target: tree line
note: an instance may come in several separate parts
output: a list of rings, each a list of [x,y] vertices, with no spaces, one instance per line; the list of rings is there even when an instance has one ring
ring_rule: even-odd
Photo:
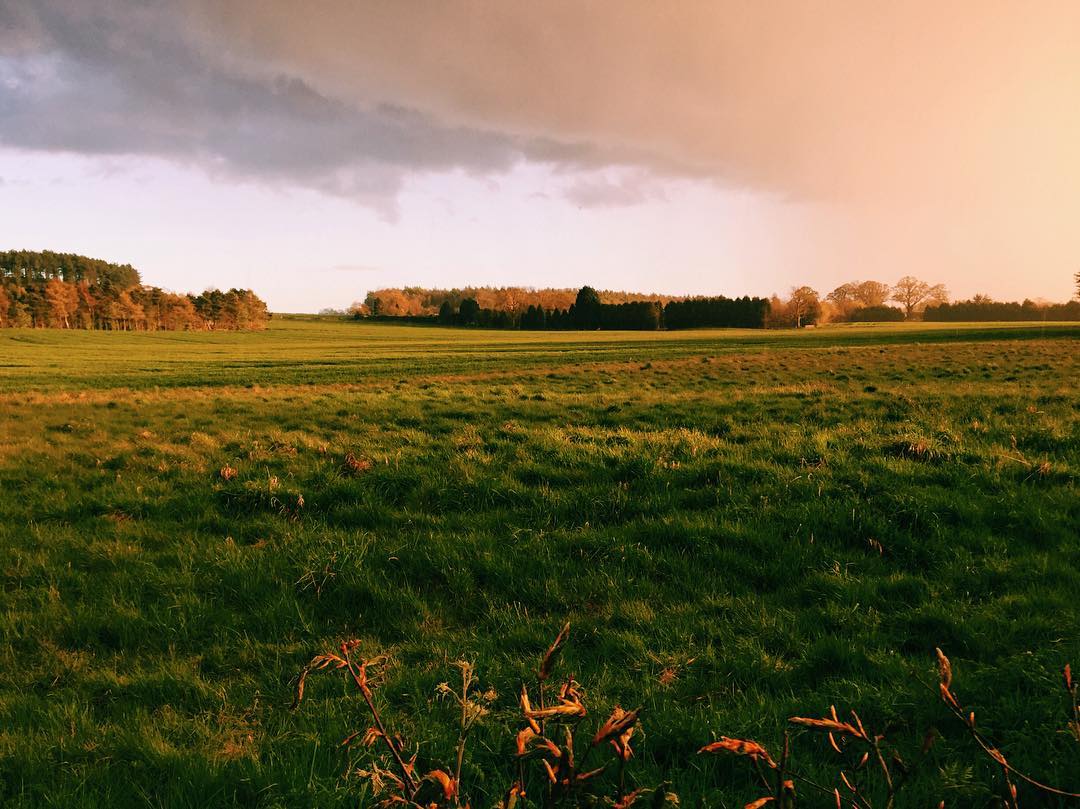
[[[197,295],[172,293],[156,287],[142,284],[139,272],[133,267],[77,255],[42,251],[0,251],[0,327],[67,328],[117,330],[244,330],[265,328],[270,315],[264,302],[252,290],[234,289],[223,291],[212,289]]]
[[[1020,302],[999,302],[982,295],[977,295],[970,300],[947,303],[927,307],[923,314],[923,320],[931,322],[994,321],[1080,321],[1080,299],[1061,304],[1038,304],[1030,300]]]
[[[603,293],[587,286],[580,289],[566,308],[532,304],[513,310],[482,306],[477,298],[465,297],[455,306],[450,295],[442,301],[437,314],[411,314],[392,318],[412,322],[437,322],[444,325],[472,326],[532,330],[646,330],[719,327],[763,328],[770,303],[767,299],[745,297],[734,299],[724,297],[658,298],[635,294],[620,293],[621,300],[612,301]],[[382,314],[370,314],[354,306],[353,317],[391,318]]]
[[[1038,303],[1028,300],[1021,303],[997,303],[984,296],[951,304],[946,287],[906,275],[893,284],[871,280],[846,282],[823,297],[810,286],[793,287],[787,296],[727,298],[723,297],[656,296],[634,293],[599,291],[587,286],[575,293],[565,289],[528,289],[517,287],[490,287],[443,290],[415,287],[376,290],[348,310],[355,318],[391,318],[399,321],[532,330],[589,329],[647,330],[710,327],[767,328],[801,328],[828,322],[899,322],[907,320],[1080,320],[1080,301],[1061,304]],[[1080,298],[1080,272],[1076,279]]]
[[[363,301],[354,302],[349,311],[356,315],[381,317],[421,317],[437,315],[442,309],[443,304],[449,304],[456,313],[465,300],[474,300],[481,310],[487,309],[496,312],[526,312],[529,306],[549,312],[555,311],[566,312],[575,301],[579,290],[564,288],[531,288],[507,286],[503,287],[468,287],[449,289],[431,289],[419,287],[385,288],[368,292]],[[607,304],[656,301],[662,304],[681,298],[617,291],[603,290],[598,293]]]
[[[772,297],[767,323],[772,326],[802,326],[825,322],[898,322],[908,320],[939,321],[1080,321],[1080,300],[1061,303],[1036,302],[1031,300],[1021,302],[997,302],[984,295],[977,295],[970,300],[950,303],[947,289],[941,284],[931,284],[911,276],[904,276],[893,286],[875,281],[856,281],[843,284],[821,299],[816,291],[808,287],[794,288],[787,300]],[[1077,276],[1077,297],[1080,298],[1080,272]]]

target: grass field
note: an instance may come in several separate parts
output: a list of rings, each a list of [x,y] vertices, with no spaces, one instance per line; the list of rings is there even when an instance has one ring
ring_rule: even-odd
[[[20,807],[345,807],[371,802],[361,780],[341,778],[350,756],[337,743],[366,724],[359,698],[333,677],[311,682],[302,708],[290,712],[296,674],[312,656],[351,636],[394,661],[377,696],[390,722],[419,749],[421,767],[450,760],[456,737],[454,709],[434,695],[459,658],[471,659],[499,696],[475,735],[463,780],[477,807],[492,806],[513,778],[512,741],[517,690],[565,619],[575,626],[562,663],[586,688],[598,719],[615,703],[645,708],[633,782],[672,781],[685,806],[739,806],[759,794],[744,763],[695,755],[697,748],[721,735],[750,737],[776,747],[790,715],[821,715],[831,703],[848,707],[916,749],[931,725],[944,733],[900,805],[984,806],[1001,779],[932,692],[935,645],[953,658],[956,690],[1013,763],[1057,785],[1080,789],[1080,748],[1068,735],[1061,667],[1080,662],[1080,329],[1074,326],[870,326],[798,332],[568,333],[481,332],[279,317],[265,334],[0,332],[0,805]],[[817,737],[798,740],[798,766],[827,781],[836,771]],[[342,462],[348,452],[372,464],[357,473]]]

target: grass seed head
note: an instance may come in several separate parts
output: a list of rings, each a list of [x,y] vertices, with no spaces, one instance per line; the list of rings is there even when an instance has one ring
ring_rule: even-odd
[[[624,762],[629,761],[633,756],[633,750],[629,742],[635,728],[631,726],[617,738],[611,740],[611,744],[618,758]]]
[[[854,738],[866,740],[866,734],[856,727],[849,723],[827,718],[792,717],[787,721],[815,730],[849,736]]]
[[[941,684],[946,688],[951,687],[952,675],[951,663],[939,647],[935,649],[938,663],[940,680]]]
[[[611,715],[599,729],[592,741],[592,746],[597,746],[609,740],[622,736],[627,730],[632,728],[637,721],[640,709],[635,709],[628,712],[623,710],[620,706],[616,706]]]
[[[546,652],[541,662],[538,672],[538,679],[544,681],[548,679],[553,669],[559,653],[568,638],[571,624],[567,622],[557,636]]]
[[[767,797],[760,798],[745,804],[744,809],[759,809],[764,806],[775,800],[775,796],[765,796]]]
[[[646,790],[643,788],[638,788],[624,796],[624,797],[613,805],[612,809],[629,809]]]
[[[442,790],[444,799],[449,800],[455,797],[457,793],[457,782],[447,773],[440,769],[429,772],[424,778],[438,785]]]
[[[584,704],[575,701],[561,700],[558,704],[540,709],[535,709],[526,714],[527,718],[535,720],[561,720],[568,721],[582,718],[587,714]]]
[[[737,755],[746,756],[756,761],[761,761],[771,768],[776,769],[777,765],[764,747],[755,741],[724,737],[722,739],[704,746],[698,752],[703,753],[728,752]]]
[[[530,747],[534,740],[539,738],[537,733],[531,727],[527,727],[518,732],[515,738],[515,748],[517,757],[521,758],[527,755],[531,752]]]
[[[542,759],[541,762],[545,770],[546,775],[551,783],[554,784],[558,782],[558,779],[555,771],[552,767],[547,761]]]
[[[520,704],[523,715],[531,730],[538,735],[542,732],[539,725],[532,716],[533,711],[526,687],[523,683],[521,690],[520,699]]]

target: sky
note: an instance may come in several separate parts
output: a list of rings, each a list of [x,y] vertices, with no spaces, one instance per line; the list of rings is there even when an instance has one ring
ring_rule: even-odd
[[[823,294],[849,279],[893,282],[907,273],[948,287],[954,297],[1068,299],[1080,259],[1080,5],[1074,0],[870,3],[861,0],[505,2],[370,2],[322,0],[0,0],[0,249],[53,249],[134,264],[149,283],[180,291],[252,287],[278,312],[342,308],[379,287],[493,285],[594,287],[671,294],[770,294],[808,283]]]

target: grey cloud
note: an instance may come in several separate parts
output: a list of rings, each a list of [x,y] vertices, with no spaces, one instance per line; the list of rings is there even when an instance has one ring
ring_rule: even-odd
[[[216,58],[194,38],[185,37],[184,23],[167,4],[133,5],[105,2],[74,12],[69,4],[42,2],[17,12],[1,12],[9,31],[0,42],[0,143],[18,148],[100,155],[135,154],[195,162],[212,173],[309,187],[361,201],[392,217],[395,196],[409,173],[455,169],[481,174],[506,171],[523,158],[552,162],[588,159],[588,148],[544,138],[522,138],[466,126],[448,126],[414,109],[382,103],[367,106],[345,103],[321,93],[300,77]]]
[[[666,194],[663,186],[658,179],[645,172],[639,171],[624,172],[613,178],[606,173],[595,176],[589,176],[575,181],[561,191],[569,201],[582,207],[618,207],[641,204],[646,202],[666,199]]]

